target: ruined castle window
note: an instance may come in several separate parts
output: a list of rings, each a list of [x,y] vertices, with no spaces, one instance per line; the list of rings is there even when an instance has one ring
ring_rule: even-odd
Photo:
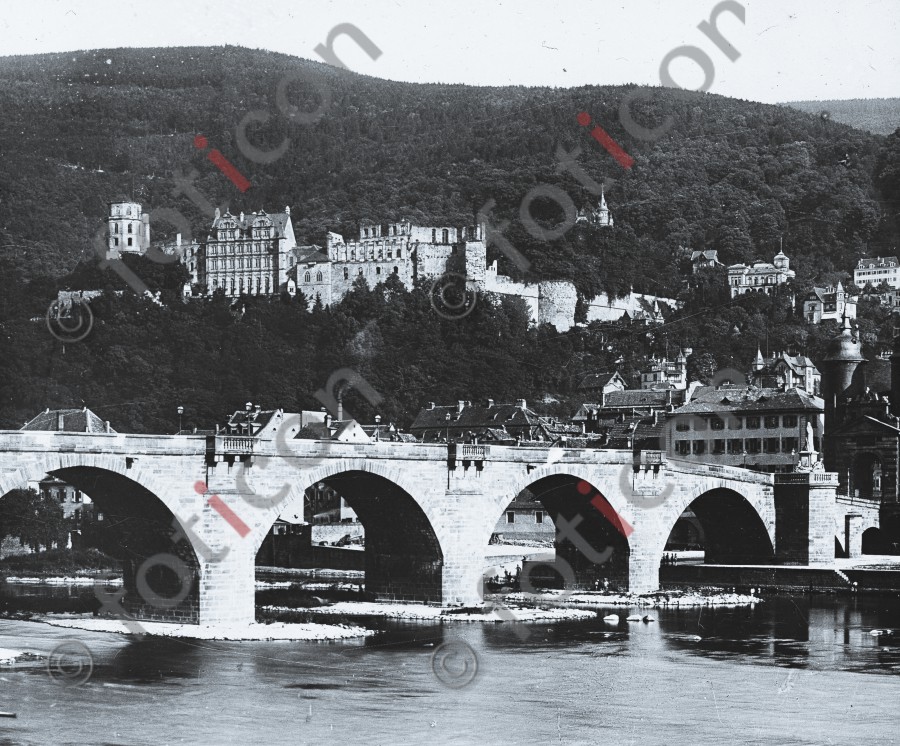
[[[132,246],[133,244],[133,240],[130,236],[128,239],[128,246]]]
[[[128,226],[128,233],[131,234],[133,233],[133,227],[130,223]]]
[[[323,277],[322,272],[317,272],[316,279],[317,282],[321,282],[323,281]]]
[[[306,272],[304,275],[304,282],[309,283],[311,280],[311,276],[309,272]]]
[[[376,267],[376,275],[381,275],[381,267]]]
[[[432,243],[436,243],[437,242],[436,235],[436,229],[432,229],[432,237],[431,241]]]
[[[402,259],[402,250],[399,246],[397,249],[397,257],[398,259]]]
[[[269,295],[270,289],[270,282],[268,277],[266,277],[265,280],[265,293]]]
[[[349,272],[348,268],[344,267],[343,272],[344,280],[350,279],[349,278]]]
[[[448,244],[449,242],[449,233],[448,229],[443,229],[442,234],[442,243],[444,244]]]
[[[399,272],[398,268],[399,267],[395,266],[393,268],[393,274],[397,275]]]

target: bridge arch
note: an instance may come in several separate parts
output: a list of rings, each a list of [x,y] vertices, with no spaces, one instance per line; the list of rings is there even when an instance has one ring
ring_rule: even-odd
[[[543,582],[549,585],[565,582],[570,588],[593,589],[600,585],[626,590],[629,583],[630,536],[632,531],[630,509],[617,485],[610,485],[601,471],[570,464],[553,464],[536,469],[514,483],[512,495],[508,492],[498,497],[493,507],[494,513],[484,528],[483,545],[487,545],[491,533],[513,499],[526,490],[542,505],[556,527],[554,544],[556,562],[526,563],[528,580],[533,585]]]
[[[775,562],[774,526],[774,511],[770,510],[771,498],[759,500],[760,496],[744,495],[732,488],[720,486],[707,486],[694,490],[681,500],[671,502],[661,517],[660,543],[652,550],[651,561],[658,565],[661,561],[665,548],[679,519],[689,510],[703,529],[705,557],[705,564],[762,564]]]
[[[124,459],[98,454],[63,454],[50,452],[37,459],[27,458],[16,470],[0,474],[0,496],[52,475],[88,496],[103,518],[85,526],[91,542],[123,562],[124,596],[119,604],[106,602],[102,612],[121,613],[125,611],[137,618],[189,622],[198,622],[201,567],[196,549],[190,542],[181,517],[175,507],[178,497],[171,494],[173,488],[140,468],[128,468]]]
[[[442,544],[427,502],[415,498],[415,488],[407,477],[394,467],[361,459],[340,459],[300,472],[292,487],[290,495],[271,512],[254,538],[253,552],[255,557],[278,515],[292,511],[302,515],[306,489],[321,482],[334,488],[356,513],[365,529],[365,544],[364,553],[366,594],[378,600],[397,600],[441,603],[443,596],[443,574],[444,558]]]

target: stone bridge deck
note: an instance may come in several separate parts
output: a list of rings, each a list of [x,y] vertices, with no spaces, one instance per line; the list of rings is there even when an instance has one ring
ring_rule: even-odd
[[[366,528],[366,588],[374,597],[456,604],[479,604],[484,553],[494,526],[514,497],[526,488],[543,503],[557,528],[557,570],[569,584],[585,587],[605,577],[638,593],[657,589],[660,560],[670,531],[683,511],[690,505],[707,532],[709,560],[827,564],[834,558],[836,480],[830,475],[770,475],[727,466],[697,464],[667,457],[662,452],[482,445],[375,442],[363,444],[293,439],[291,432],[268,440],[229,436],[169,436],[99,433],[0,431],[0,495],[51,472],[85,492],[106,512],[143,517],[149,527],[165,521],[176,531],[177,553],[196,579],[201,622],[252,620],[254,613],[254,559],[263,539],[280,513],[303,515],[304,491],[322,480],[335,488],[354,508]]]

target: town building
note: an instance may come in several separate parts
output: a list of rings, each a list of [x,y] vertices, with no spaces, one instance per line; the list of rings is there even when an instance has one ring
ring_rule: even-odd
[[[674,360],[670,361],[666,358],[651,357],[646,370],[641,371],[641,389],[663,389],[668,388],[682,390],[687,389],[687,357],[693,352],[689,347],[679,351]]]
[[[821,374],[819,370],[809,358],[803,355],[790,355],[785,352],[773,353],[771,358],[764,358],[759,348],[754,361],[751,374],[751,380],[754,385],[761,388],[775,388],[781,390],[796,388],[800,389],[811,395],[820,396]]]
[[[718,260],[717,250],[695,250],[691,252],[690,260],[692,267],[692,273],[696,274],[705,269],[715,269],[724,267],[724,264]]]
[[[856,319],[858,296],[850,295],[839,281],[836,286],[818,287],[813,287],[803,300],[803,317],[809,324],[818,324],[823,321],[828,320],[840,321],[845,315],[851,319]]]
[[[579,385],[578,390],[581,395],[589,397],[596,396],[602,393],[609,393],[613,391],[622,391],[627,389],[627,383],[618,371],[610,372],[592,373],[585,376]]]
[[[666,451],[670,457],[714,464],[735,466],[770,472],[791,472],[798,464],[801,451],[820,452],[823,429],[823,400],[796,387],[786,390],[726,384],[718,387],[702,387],[694,391],[690,401],[670,414],[666,423]],[[813,442],[808,441],[810,431],[813,435]]]
[[[527,407],[526,400],[520,399],[512,404],[496,404],[493,399],[488,399],[483,403],[459,400],[455,406],[439,406],[431,402],[419,412],[408,431],[420,442],[492,442],[500,444],[514,444],[518,442],[560,442],[583,435],[583,428],[554,418],[539,415]]]
[[[109,422],[102,419],[86,407],[76,408],[51,410],[48,408],[24,424],[20,429],[34,431],[57,431],[95,433],[115,433]]]
[[[790,268],[788,257],[780,250],[771,263],[756,261],[752,265],[738,264],[728,266],[728,281],[732,298],[750,292],[772,294],[776,288],[795,278],[796,272]]]
[[[854,271],[854,284],[863,289],[867,285],[876,288],[883,283],[895,289],[900,289],[900,274],[898,274],[898,260],[896,256],[886,256],[888,257],[860,258]]]

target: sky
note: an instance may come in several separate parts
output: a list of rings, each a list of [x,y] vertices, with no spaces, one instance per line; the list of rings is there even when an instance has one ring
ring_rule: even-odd
[[[695,89],[705,82],[698,58],[707,66],[708,91],[722,95],[771,103],[795,100],[900,97],[900,0],[729,0],[746,14],[744,23],[729,10],[718,15],[717,29],[740,55],[733,61],[700,29],[720,0],[531,0],[427,2],[423,0],[315,0],[254,0],[250,2],[195,0],[5,0],[0,25],[0,55],[12,55],[123,47],[242,45],[322,61],[314,50],[338,24],[352,23],[382,51],[373,61],[348,35],[334,40],[334,51],[351,71],[399,81],[461,83],[476,85],[545,85],[562,87],[628,83],[661,85],[663,71],[680,87]],[[685,46],[693,59],[675,50]]]

